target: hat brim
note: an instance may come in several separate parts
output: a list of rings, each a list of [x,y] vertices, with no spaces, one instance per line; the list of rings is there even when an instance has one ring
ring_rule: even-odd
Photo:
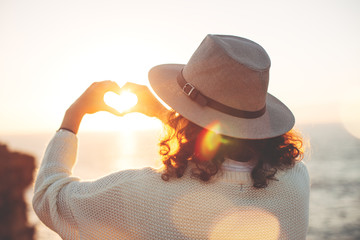
[[[207,106],[203,107],[191,100],[188,96],[184,94],[177,82],[177,76],[185,65],[181,64],[165,64],[153,67],[149,72],[149,81],[152,88],[159,97],[174,110],[190,121],[202,127],[213,130],[220,134],[232,137],[246,139],[264,139],[279,136],[287,132],[293,128],[295,122],[295,118],[289,108],[276,98],[268,93],[266,101],[266,112],[260,117],[252,119],[248,119],[236,117],[220,112]],[[215,124],[219,124],[216,129],[210,128]]]

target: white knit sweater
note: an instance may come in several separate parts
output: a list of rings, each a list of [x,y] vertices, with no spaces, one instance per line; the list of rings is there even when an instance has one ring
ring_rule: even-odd
[[[279,171],[276,176],[279,181],[272,181],[266,189],[255,189],[252,184],[249,172],[235,171],[225,167],[210,183],[191,178],[188,172],[181,178],[163,182],[160,171],[150,168],[121,171],[92,182],[84,182],[72,176],[72,168],[76,160],[77,148],[77,136],[67,131],[59,131],[54,137],[48,146],[38,174],[34,190],[33,207],[38,216],[47,226],[55,231],[64,239],[292,239],[305,239],[308,225],[309,197],[309,179],[306,167],[301,161],[288,171]]]

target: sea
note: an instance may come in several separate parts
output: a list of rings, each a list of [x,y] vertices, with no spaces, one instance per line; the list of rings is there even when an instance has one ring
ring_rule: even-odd
[[[349,240],[360,239],[360,140],[352,135],[339,123],[328,124],[298,125],[297,130],[301,132],[305,140],[306,153],[303,161],[305,162],[308,168],[311,180],[310,210],[309,225],[307,240]],[[78,160],[73,174],[85,180],[96,179],[113,172],[125,169],[140,168],[147,166],[157,167],[161,166],[158,153],[158,144],[161,133],[160,129],[151,130],[112,132],[92,132],[78,133],[79,147]],[[38,133],[36,134],[16,134],[0,135],[0,142],[7,144],[11,150],[24,152],[34,156],[38,165],[41,161],[44,152],[47,145],[54,133]],[[29,224],[35,226],[36,230],[35,239],[41,240],[50,239],[61,239],[58,235],[49,229],[38,219],[31,206],[32,186],[26,192],[25,197],[28,204],[28,216]]]

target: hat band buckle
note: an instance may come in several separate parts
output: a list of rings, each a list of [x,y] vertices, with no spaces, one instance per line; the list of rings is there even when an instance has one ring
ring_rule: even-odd
[[[183,87],[182,89],[185,94],[190,97],[191,97],[191,95],[195,89],[195,88],[192,84],[188,83],[186,83]],[[191,89],[187,92],[186,90],[189,86],[190,88]]]
[[[186,81],[184,77],[183,78],[182,69],[181,71],[177,77],[177,82],[178,84],[181,88],[184,94],[186,94],[189,98],[197,103],[201,106],[204,107],[206,106],[214,109],[220,112],[236,117],[248,119],[251,119],[260,117],[265,114],[266,110],[266,103],[263,108],[257,111],[247,111],[233,108],[229,106],[223,104],[215,100],[204,95],[190,83]]]

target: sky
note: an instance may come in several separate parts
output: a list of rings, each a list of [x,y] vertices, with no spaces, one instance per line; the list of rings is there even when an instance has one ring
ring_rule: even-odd
[[[47,0],[0,0],[0,134],[11,133],[28,133],[54,131],[59,127],[65,111],[71,104],[92,82],[111,79],[121,85],[128,81],[146,85],[148,69],[156,65],[166,63],[186,63],[207,34],[225,34],[241,36],[253,40],[265,48],[271,59],[269,92],[285,103],[295,114],[297,124],[309,124],[342,122],[359,132],[360,114],[360,2],[356,0],[326,0],[278,1],[256,0],[252,1],[232,0],[134,0],[130,1],[116,0],[65,0],[61,1]],[[120,119],[107,113],[99,113],[85,118],[81,129],[102,131],[115,129],[144,128],[157,125],[158,121],[133,114]]]

